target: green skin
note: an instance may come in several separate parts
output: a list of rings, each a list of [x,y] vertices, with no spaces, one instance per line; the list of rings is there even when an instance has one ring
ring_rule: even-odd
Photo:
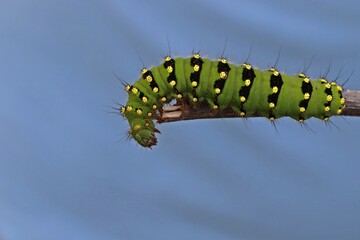
[[[124,116],[128,119],[130,126],[130,134],[141,146],[150,147],[156,144],[155,132],[159,131],[155,129],[154,118],[156,111],[151,107],[155,104],[159,110],[165,104],[176,98],[175,88],[183,95],[182,99],[186,99],[190,100],[194,97],[192,93],[194,89],[199,102],[205,101],[212,107],[216,106],[213,100],[217,98],[217,106],[221,109],[231,108],[235,112],[240,114],[241,108],[246,111],[246,117],[250,117],[255,115],[262,116],[269,118],[269,112],[274,117],[272,120],[285,116],[288,116],[296,120],[301,122],[311,117],[315,117],[323,120],[327,120],[331,116],[338,114],[344,107],[344,102],[341,103],[342,95],[336,84],[332,84],[330,88],[332,98],[330,102],[327,101],[326,84],[319,80],[310,80],[312,87],[311,97],[304,112],[299,112],[299,104],[304,98],[304,94],[302,88],[304,77],[288,75],[280,73],[283,83],[279,92],[277,102],[274,108],[269,108],[268,96],[273,93],[270,84],[270,79],[274,72],[268,70],[262,71],[258,69],[253,69],[256,76],[253,80],[249,95],[245,103],[241,103],[239,96],[239,91],[245,84],[242,74],[245,68],[245,65],[237,66],[229,63],[230,70],[227,74],[224,86],[220,94],[215,94],[214,83],[220,78],[218,68],[219,60],[202,59],[203,62],[198,86],[195,88],[191,85],[190,74],[194,72],[193,66],[191,66],[191,58],[174,58],[175,64],[176,87],[171,86],[167,80],[170,73],[163,64],[152,68],[150,70],[159,89],[158,93],[153,92],[149,82],[142,77],[132,86],[138,89],[138,92],[128,91],[129,97],[126,107],[131,106],[132,109],[123,111]],[[146,103],[141,100],[140,92],[149,99]],[[330,103],[330,110],[325,112],[325,103]],[[161,101],[162,96],[167,98],[165,102]],[[142,113],[136,113],[136,109],[141,109]],[[152,116],[147,116],[149,112]]]

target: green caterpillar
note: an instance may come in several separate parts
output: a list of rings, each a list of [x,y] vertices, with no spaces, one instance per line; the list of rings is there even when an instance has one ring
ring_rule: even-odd
[[[142,69],[140,79],[132,85],[126,84],[125,88],[129,96],[127,104],[119,109],[128,120],[130,125],[130,136],[136,140],[141,146],[150,147],[158,143],[154,133],[159,132],[155,127],[154,121],[161,112],[163,105],[169,103],[175,99],[180,102],[187,103],[191,107],[196,107],[202,103],[207,103],[213,110],[232,109],[240,117],[244,118],[257,115],[265,117],[272,121],[280,117],[289,116],[302,124],[306,119],[313,117],[328,121],[331,116],[340,114],[345,107],[345,99],[342,94],[343,88],[334,82],[329,82],[324,78],[311,80],[303,73],[296,75],[289,75],[281,73],[274,68],[263,70],[256,69],[247,63],[237,66],[228,62],[225,58],[214,60],[203,58],[197,52],[190,58],[172,58],[168,56],[161,65],[148,69]]]

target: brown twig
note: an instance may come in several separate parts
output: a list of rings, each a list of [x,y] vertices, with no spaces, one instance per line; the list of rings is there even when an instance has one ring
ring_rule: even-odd
[[[161,116],[158,116],[158,121],[159,123],[179,121],[188,120],[200,119],[219,118],[239,118],[239,116],[230,109],[226,110],[212,110],[208,105],[204,104],[196,108],[190,108],[185,104],[179,105],[164,107]],[[343,116],[360,116],[360,91],[347,90],[343,94],[346,100],[345,103],[346,106],[344,110],[341,114]],[[257,114],[250,117],[259,117]]]

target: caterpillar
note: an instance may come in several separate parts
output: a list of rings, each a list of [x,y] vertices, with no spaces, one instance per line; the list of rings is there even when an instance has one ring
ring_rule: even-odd
[[[341,114],[345,106],[345,99],[342,94],[343,88],[334,81],[329,82],[323,77],[316,79],[311,79],[304,73],[293,75],[281,73],[274,67],[264,70],[257,69],[247,62],[237,66],[231,63],[225,57],[215,60],[200,57],[200,53],[194,53],[191,57],[186,58],[165,56],[163,63],[150,69],[143,68],[139,79],[133,85],[124,84],[129,97],[126,105],[120,107],[121,114],[128,120],[130,127],[129,135],[142,146],[150,148],[158,143],[155,133],[160,133],[153,122],[161,115],[163,104],[168,104],[174,100],[181,104],[185,104],[191,108],[195,108],[203,104],[209,106],[211,111],[231,110],[241,118],[256,116],[267,117],[270,121],[287,116],[301,123],[312,117],[327,121],[331,116]]]

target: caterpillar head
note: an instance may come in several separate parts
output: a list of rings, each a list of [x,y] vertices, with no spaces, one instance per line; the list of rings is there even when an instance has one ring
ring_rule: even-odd
[[[160,131],[159,130],[155,128],[154,122],[149,119],[138,118],[133,120],[130,124],[131,128],[130,130],[130,134],[134,140],[135,140],[142,146],[151,148],[151,146],[156,145],[157,141],[157,139],[155,135],[155,133],[160,133]]]

